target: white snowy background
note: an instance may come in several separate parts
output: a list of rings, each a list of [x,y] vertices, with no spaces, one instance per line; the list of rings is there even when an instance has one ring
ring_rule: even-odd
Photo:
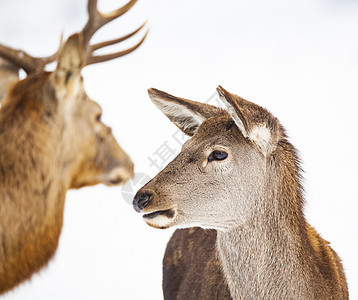
[[[94,38],[99,41],[123,35],[134,29],[147,19],[151,32],[142,47],[132,54],[114,61],[88,67],[83,72],[87,93],[103,107],[103,120],[111,126],[120,144],[133,158],[136,172],[154,176],[157,172],[147,157],[156,158],[156,152],[165,142],[177,151],[181,148],[172,140],[177,128],[167,120],[148,99],[146,88],[155,87],[179,96],[204,102],[212,96],[219,84],[228,90],[268,108],[286,127],[293,143],[300,151],[305,171],[306,205],[305,213],[309,221],[333,247],[342,258],[349,285],[351,299],[358,299],[358,190],[357,134],[358,70],[358,1],[332,0],[222,0],[140,0],[129,13],[106,27]],[[27,282],[0,298],[4,300],[27,299],[161,299],[161,262],[166,244],[172,232],[150,229],[123,199],[121,187],[112,188],[97,186],[68,192],[62,233],[57,254],[46,268]],[[0,43],[24,49],[33,55],[42,56],[52,54],[58,47],[62,30],[66,36],[81,29],[86,21],[86,0],[0,0]],[[101,11],[108,11],[125,4],[123,0],[98,0]],[[125,43],[123,47],[133,45],[140,37]]]

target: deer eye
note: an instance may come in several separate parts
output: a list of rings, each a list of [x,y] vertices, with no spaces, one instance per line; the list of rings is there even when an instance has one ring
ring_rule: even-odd
[[[214,151],[209,155],[208,160],[210,162],[215,160],[216,161],[221,161],[227,158],[228,157],[228,153],[227,153],[223,151]]]
[[[97,122],[101,122],[101,120],[102,114],[97,114],[96,116],[96,120]]]

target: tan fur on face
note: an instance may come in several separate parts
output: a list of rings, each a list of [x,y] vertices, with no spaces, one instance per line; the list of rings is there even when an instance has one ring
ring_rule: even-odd
[[[198,225],[202,227],[226,230],[245,222],[246,217],[242,207],[238,205],[241,200],[250,205],[255,197],[260,197],[261,189],[257,189],[257,182],[263,179],[264,173],[264,159],[254,145],[246,141],[236,126],[227,132],[226,125],[232,120],[226,112],[222,111],[220,115],[211,118],[203,122],[198,131],[186,146],[183,152],[148,184],[147,188],[154,190],[158,198],[149,205],[143,212],[148,212],[162,209],[161,203],[165,202],[165,207],[176,206],[177,212],[176,220],[170,220],[172,226],[184,227]],[[217,162],[207,163],[208,157],[213,150],[227,149],[229,157],[224,162]],[[239,191],[227,189],[224,187],[238,184],[243,186]],[[243,160],[250,165],[250,173],[244,173],[245,169]],[[196,188],[198,181],[204,186],[204,190]],[[239,169],[232,168],[235,163],[244,166]],[[233,203],[227,201],[235,196],[237,200]],[[215,206],[220,202],[223,209],[219,210]],[[254,196],[247,191],[254,191]],[[205,203],[201,200],[205,196]],[[212,223],[219,219],[219,223]]]

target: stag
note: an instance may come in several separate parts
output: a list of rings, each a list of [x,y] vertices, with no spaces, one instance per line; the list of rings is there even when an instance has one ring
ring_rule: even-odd
[[[130,53],[141,45],[147,34],[131,48],[114,53],[103,55],[94,55],[95,50],[119,43],[135,35],[143,26],[123,37],[91,45],[90,41],[93,35],[104,25],[126,13],[138,1],[132,0],[122,7],[112,12],[105,14],[98,11],[96,0],[88,0],[88,21],[81,32],[71,35],[55,54],[44,58],[34,57],[23,51],[0,45],[1,68],[0,87],[0,97],[2,104],[0,111],[0,295],[27,279],[47,264],[56,251],[62,226],[66,190],[103,183],[108,186],[122,184],[133,175],[133,164],[130,158],[121,148],[112,134],[111,129],[101,122],[101,107],[88,97],[84,89],[81,71],[87,65],[107,61]],[[46,64],[57,61],[56,69],[52,72],[45,72]],[[28,76],[20,81],[17,75],[19,69],[23,69]]]
[[[164,259],[163,287],[165,299],[348,299],[348,290],[340,258],[329,245],[304,218],[300,163],[295,149],[289,141],[283,127],[275,117],[265,109],[219,87],[218,91],[220,98],[228,107],[228,111],[210,105],[182,99],[154,89],[149,90],[149,97],[159,109],[186,134],[193,137],[183,145],[181,153],[161,172],[136,193],[133,204],[136,211],[144,213],[143,218],[148,225],[159,228],[199,226],[210,230],[205,231],[199,228],[181,229],[175,232],[168,244]]]

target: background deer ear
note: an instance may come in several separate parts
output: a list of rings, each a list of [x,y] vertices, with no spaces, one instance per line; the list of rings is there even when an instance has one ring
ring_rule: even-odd
[[[192,101],[177,97],[171,95],[156,89],[152,88],[148,90],[149,96],[154,104],[179,128],[186,134],[190,136],[194,135],[201,123],[208,118],[218,115],[221,111],[220,109],[214,106],[197,102]]]
[[[58,62],[56,70],[56,80],[66,85],[70,82],[73,77],[80,75],[81,70],[83,66],[83,54],[81,49],[83,49],[82,45],[83,41],[82,40],[82,36],[78,34],[74,34],[68,38],[68,39],[61,48],[57,60]]]
[[[221,99],[228,108],[229,113],[244,136],[244,137],[248,138],[255,143],[265,156],[271,153],[275,148],[277,143],[282,135],[281,127],[277,119],[269,112],[265,109],[236,95],[230,93],[220,86],[217,89],[217,90]]]

